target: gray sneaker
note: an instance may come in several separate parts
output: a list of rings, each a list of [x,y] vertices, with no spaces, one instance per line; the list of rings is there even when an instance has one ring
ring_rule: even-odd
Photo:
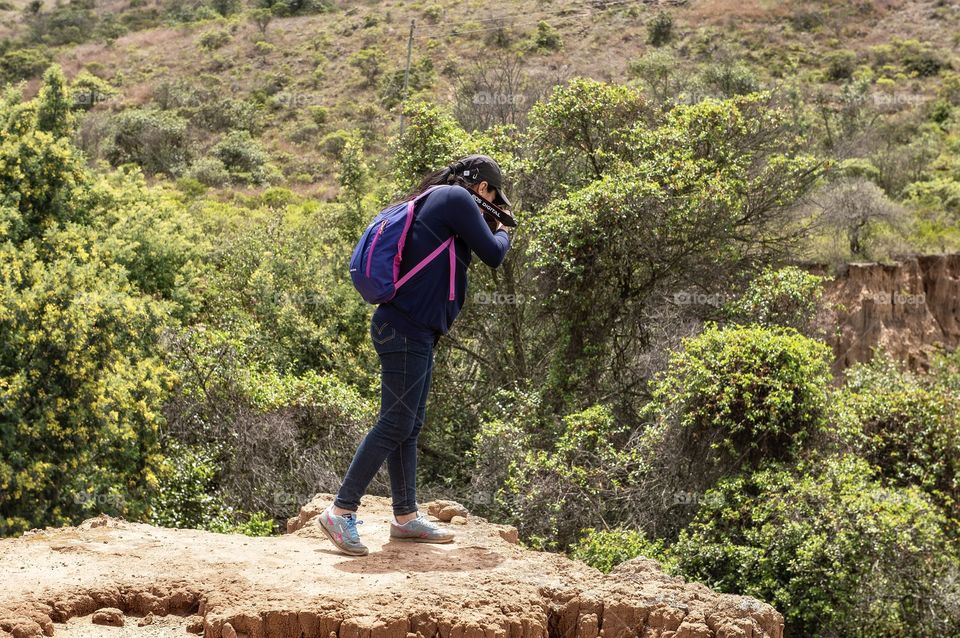
[[[356,525],[363,523],[357,520],[355,513],[346,514],[341,516],[333,513],[331,505],[317,517],[319,527],[323,530],[331,541],[342,551],[350,555],[364,555],[368,554],[368,548],[360,542]]]
[[[390,538],[394,540],[433,543],[444,543],[452,541],[455,535],[452,531],[441,527],[430,521],[419,512],[417,518],[413,519],[402,525],[398,525],[392,520],[390,526]]]

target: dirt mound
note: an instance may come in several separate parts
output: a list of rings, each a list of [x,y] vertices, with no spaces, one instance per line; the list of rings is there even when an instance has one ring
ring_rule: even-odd
[[[154,527],[100,516],[77,527],[34,531],[16,539],[0,539],[0,638],[30,638],[43,635],[76,638],[183,636],[200,632],[207,638],[615,638],[781,638],[783,617],[768,605],[747,597],[721,594],[664,574],[653,560],[634,559],[608,575],[559,555],[527,550],[516,544],[516,530],[469,514],[449,525],[458,533],[454,543],[438,545],[389,541],[389,499],[365,496],[360,532],[371,553],[360,558],[339,554],[311,520],[333,497],[320,494],[288,523],[289,535],[263,538]],[[451,511],[447,502],[428,509],[445,516]]]

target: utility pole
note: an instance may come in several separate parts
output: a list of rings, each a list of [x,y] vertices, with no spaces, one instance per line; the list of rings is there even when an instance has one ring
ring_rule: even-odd
[[[407,96],[408,89],[412,50],[414,32],[415,28],[415,19],[411,19],[408,41],[406,64],[402,97],[400,107],[401,107],[400,120],[400,134],[403,135],[404,125],[403,107]]]

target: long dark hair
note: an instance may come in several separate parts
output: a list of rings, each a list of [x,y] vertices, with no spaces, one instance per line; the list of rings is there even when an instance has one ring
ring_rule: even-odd
[[[408,193],[405,199],[412,199],[432,186],[439,185],[451,185],[455,184],[460,185],[471,190],[474,183],[467,180],[461,175],[457,175],[457,170],[458,162],[454,162],[443,168],[428,174],[424,177],[418,186]]]

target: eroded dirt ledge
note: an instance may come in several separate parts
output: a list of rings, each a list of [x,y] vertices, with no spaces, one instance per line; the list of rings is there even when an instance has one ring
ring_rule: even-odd
[[[331,495],[319,495],[289,523],[290,535],[262,538],[153,527],[100,516],[75,527],[36,531],[15,539],[0,539],[0,638],[29,638],[62,634],[68,626],[59,624],[110,607],[127,614],[125,626],[103,628],[103,634],[121,638],[147,635],[143,617],[183,617],[182,628],[210,638],[783,638],[783,617],[771,607],[749,597],[718,594],[701,585],[665,575],[654,561],[635,558],[608,575],[559,555],[526,550],[515,544],[515,530],[469,515],[465,524],[451,525],[459,535],[452,545],[389,542],[389,500],[367,496],[360,512],[362,538],[371,550],[366,557],[347,557],[336,551],[311,518],[331,500]]]

